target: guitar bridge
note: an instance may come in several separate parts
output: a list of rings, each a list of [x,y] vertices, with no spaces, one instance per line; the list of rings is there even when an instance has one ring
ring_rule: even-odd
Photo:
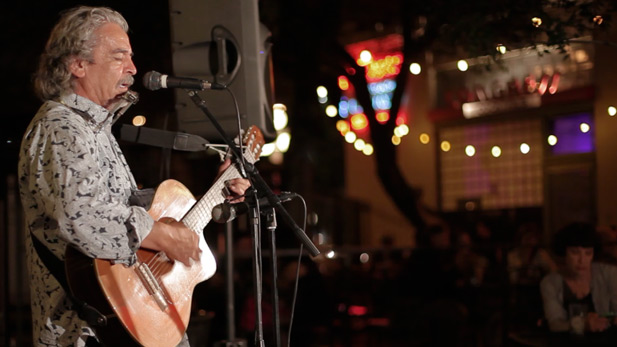
[[[137,272],[148,292],[152,296],[154,300],[162,311],[165,311],[168,307],[167,301],[165,299],[162,289],[155,278],[150,269],[148,265],[144,263],[140,263],[137,266]]]

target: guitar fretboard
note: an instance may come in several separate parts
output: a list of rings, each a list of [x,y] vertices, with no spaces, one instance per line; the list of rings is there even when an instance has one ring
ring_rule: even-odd
[[[230,165],[222,174],[204,195],[191,209],[183,218],[182,221],[187,227],[199,234],[201,234],[206,225],[209,223],[212,218],[212,209],[225,201],[225,182],[229,180],[242,177],[237,169],[234,165]]]
[[[226,169],[206,193],[191,209],[182,219],[183,223],[199,235],[203,234],[203,230],[212,218],[212,211],[214,207],[224,202],[226,198],[225,187],[226,182],[233,179],[242,177],[234,163]],[[257,161],[264,143],[263,137],[260,130],[255,126],[251,126],[245,133],[244,145],[242,155],[245,161],[252,164]]]

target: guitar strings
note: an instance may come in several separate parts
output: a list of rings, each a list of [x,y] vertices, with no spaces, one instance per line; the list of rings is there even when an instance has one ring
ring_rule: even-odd
[[[181,220],[185,225],[202,237],[203,230],[211,219],[211,212],[214,206],[218,203],[224,202],[227,196],[219,197],[220,202],[216,200],[216,194],[209,198],[211,191],[223,190],[226,181],[235,178],[242,177],[237,169],[234,165],[230,165],[230,167],[223,172],[219,178],[207,192],[205,196],[193,206]],[[137,267],[140,263],[148,267],[153,277],[152,278],[161,289],[162,287],[161,277],[165,267],[170,266],[170,260],[163,251],[159,251],[145,262],[138,261]],[[167,295],[165,291],[159,294],[164,296],[165,300],[169,303],[173,303],[171,299]]]
[[[207,214],[216,204],[224,201],[225,199],[219,198],[220,202],[218,202],[215,195],[209,199],[210,191],[215,190],[222,190],[226,181],[233,178],[240,177],[239,172],[232,164],[228,169],[224,171],[208,192],[206,194],[203,199],[197,202],[182,219],[182,222],[198,234],[200,234],[199,230],[202,229],[198,222],[205,221],[204,228],[212,217]],[[168,259],[162,259],[167,257],[162,251],[159,251],[144,264],[149,267],[149,268],[154,278],[160,285],[161,281],[160,280],[168,263]]]
[[[161,252],[157,252],[147,263],[148,268],[149,267],[151,272],[157,281],[158,282],[159,282],[161,274],[161,269],[166,261],[162,259],[165,255],[164,256],[164,252],[160,251]]]

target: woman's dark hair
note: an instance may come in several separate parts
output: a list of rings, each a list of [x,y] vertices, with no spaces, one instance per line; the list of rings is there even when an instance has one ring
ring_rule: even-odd
[[[561,229],[555,234],[553,247],[556,255],[561,256],[565,256],[567,247],[578,247],[593,248],[596,255],[600,250],[600,244],[595,227],[593,224],[581,222],[574,222],[567,225]]]

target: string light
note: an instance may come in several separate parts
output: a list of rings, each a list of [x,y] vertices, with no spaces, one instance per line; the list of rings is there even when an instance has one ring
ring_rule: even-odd
[[[505,54],[507,50],[506,46],[505,46],[502,44],[498,44],[496,48],[497,51],[502,54]]]
[[[613,106],[609,106],[608,109],[608,114],[611,116],[615,116],[617,113],[617,108]]]
[[[444,140],[444,141],[441,142],[440,147],[443,150],[441,151],[447,152],[451,150],[451,145],[449,141]]]
[[[459,60],[457,63],[457,68],[461,71],[467,71],[468,67],[469,67],[467,62],[464,60]]]
[[[465,148],[465,152],[467,156],[471,157],[475,155],[476,151],[475,147],[472,145],[467,145]]]
[[[420,133],[419,139],[420,143],[424,144],[428,144],[430,142],[430,138],[428,134],[424,133],[422,133],[421,135]]]
[[[600,15],[596,15],[593,19],[594,23],[598,25],[601,25],[603,22],[603,17]]]
[[[549,135],[547,139],[548,144],[551,146],[553,146],[557,144],[558,140],[558,138],[554,135]]]
[[[502,152],[501,148],[498,146],[493,146],[491,150],[491,153],[493,157],[497,158],[501,156]]]

